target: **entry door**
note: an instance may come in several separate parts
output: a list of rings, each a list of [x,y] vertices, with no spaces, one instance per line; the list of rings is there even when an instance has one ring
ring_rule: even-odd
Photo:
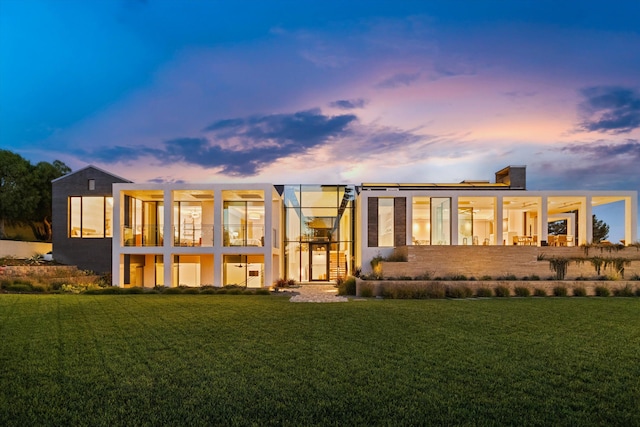
[[[311,273],[310,275],[311,281],[327,281],[329,277],[329,245],[325,243],[318,244],[312,243],[310,245],[310,262],[309,262]]]

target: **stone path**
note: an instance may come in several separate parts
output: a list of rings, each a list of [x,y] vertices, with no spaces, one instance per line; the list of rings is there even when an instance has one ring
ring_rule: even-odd
[[[290,299],[290,302],[312,302],[316,303],[339,302],[347,302],[349,301],[347,297],[337,295],[337,289],[332,284],[312,285],[308,285],[304,284],[297,288],[285,290],[282,292],[289,292],[293,295]]]

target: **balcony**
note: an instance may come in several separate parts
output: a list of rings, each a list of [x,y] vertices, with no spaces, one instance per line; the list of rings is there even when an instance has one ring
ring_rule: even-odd
[[[174,246],[179,247],[212,247],[214,239],[214,224],[191,224],[184,226],[173,226]]]
[[[142,247],[163,246],[162,225],[147,225],[145,226],[136,226],[134,227],[128,226],[121,227],[122,245],[128,247]]]
[[[253,247],[260,247],[264,246],[264,224],[254,224],[250,225],[236,224],[237,225],[230,224],[224,225],[224,246]]]

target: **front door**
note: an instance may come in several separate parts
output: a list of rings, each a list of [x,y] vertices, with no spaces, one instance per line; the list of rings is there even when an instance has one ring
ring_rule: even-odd
[[[329,245],[326,243],[310,243],[310,258],[309,262],[310,270],[310,275],[311,281],[327,281],[329,277]]]

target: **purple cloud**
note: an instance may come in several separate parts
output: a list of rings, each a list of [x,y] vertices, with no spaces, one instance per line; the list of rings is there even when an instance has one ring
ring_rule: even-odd
[[[615,86],[599,86],[581,89],[580,93],[585,98],[578,106],[582,119],[579,128],[586,131],[608,132],[615,134],[626,133],[640,127],[640,94],[631,89]]]

